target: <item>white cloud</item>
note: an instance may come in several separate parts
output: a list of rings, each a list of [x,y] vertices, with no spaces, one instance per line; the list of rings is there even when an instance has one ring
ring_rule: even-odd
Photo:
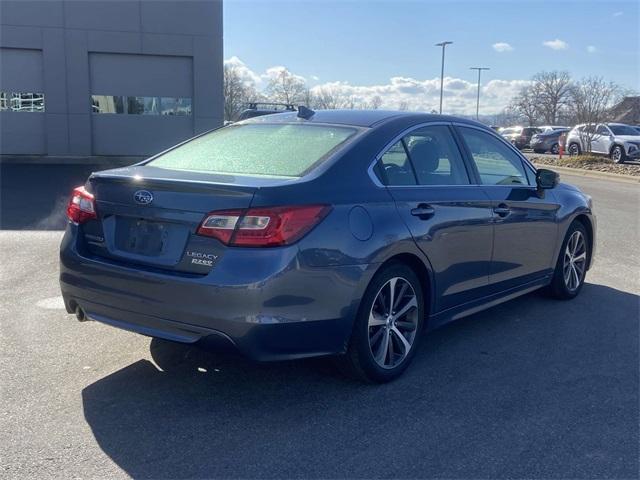
[[[320,79],[319,77],[315,75],[311,75],[310,78],[311,80],[315,81],[319,81]]]
[[[386,83],[371,85],[353,85],[348,82],[328,82],[311,88],[312,93],[320,93],[323,89],[331,91],[335,95],[351,98],[355,104],[371,103],[374,97],[378,97],[382,100],[381,109],[397,109],[405,102],[411,110],[428,112],[438,108],[440,88],[440,78],[419,80],[409,77],[393,77]],[[477,84],[473,81],[468,81],[464,79],[445,77],[444,82],[444,111],[447,113],[469,115],[475,113],[476,92]],[[481,109],[486,115],[500,112],[517,92],[530,82],[521,80],[491,80],[481,87]]]
[[[386,82],[372,85],[354,85],[347,81],[331,81],[310,85],[311,92],[316,94],[323,91],[352,100],[355,105],[370,103],[376,96],[382,100],[381,109],[398,109],[402,103],[407,103],[409,110],[428,112],[438,108],[440,89],[440,78],[422,79],[395,75]],[[471,115],[475,113],[476,91],[477,86],[476,81],[450,77],[444,77],[444,112],[454,114]],[[481,113],[486,114],[494,114],[501,111],[522,87],[531,83],[526,80],[503,80],[495,79],[483,83],[481,91]],[[264,90],[269,79],[281,72],[284,66],[276,66],[268,68],[262,73],[254,72],[237,57],[232,57],[224,62],[237,65],[244,77],[252,81],[258,90]],[[290,72],[304,82],[305,77]]]
[[[497,42],[492,45],[493,49],[498,52],[502,53],[503,52],[510,52],[514,50],[514,49],[509,43],[503,42]]]
[[[294,77],[299,80],[306,83],[306,79],[302,76],[295,74],[289,70],[284,66],[274,66],[267,69],[264,74],[260,75],[261,78],[268,81],[279,76],[282,71],[286,71]]]
[[[618,11],[612,14],[613,17],[619,17],[623,15],[625,13],[621,11]]]
[[[595,53],[597,52],[597,48],[594,46],[592,45],[588,45],[586,49],[588,53]]]
[[[262,81],[261,77],[250,69],[245,63],[236,56],[232,56],[231,58],[224,60],[224,65],[229,65],[234,66],[240,77],[245,84],[253,86],[259,86]]]
[[[550,48],[554,50],[563,50],[568,49],[569,45],[565,41],[558,39],[554,39],[556,40],[551,40],[543,42],[543,45]]]

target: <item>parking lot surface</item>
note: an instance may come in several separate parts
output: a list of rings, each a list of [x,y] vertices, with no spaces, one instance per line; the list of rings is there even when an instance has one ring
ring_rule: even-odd
[[[58,211],[71,185],[83,172],[71,171],[59,178],[5,166],[2,173],[0,347],[0,478],[293,478],[638,478],[640,249],[640,190],[637,185],[602,179],[562,176],[593,196],[599,223],[596,263],[579,298],[563,303],[534,293],[446,326],[426,336],[411,368],[397,382],[380,386],[364,385],[344,379],[326,359],[258,365],[232,355],[208,354],[195,351],[173,371],[160,371],[149,354],[150,339],[92,322],[80,323],[64,312],[57,285],[57,251],[64,220]],[[30,192],[38,192],[29,207],[16,199],[20,182],[28,182]],[[175,352],[166,349],[167,365]]]

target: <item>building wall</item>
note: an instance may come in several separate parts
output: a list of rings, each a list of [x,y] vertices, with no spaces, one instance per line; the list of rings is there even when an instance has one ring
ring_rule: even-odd
[[[223,120],[222,77],[222,0],[192,1],[90,1],[25,1],[1,0],[0,5],[0,89],[7,99],[11,92],[44,94],[44,111],[20,112],[6,108],[0,112],[0,154],[13,154],[79,156],[102,155],[150,155],[193,135],[221,125]],[[124,108],[102,108],[97,105],[112,104],[114,100],[124,102]],[[189,109],[177,106],[187,104],[191,98],[191,114],[185,114]],[[14,99],[18,103],[29,105],[29,100]],[[91,99],[93,94],[101,97],[100,102]],[[149,111],[140,108],[142,104],[151,106]],[[124,113],[96,113],[117,110]]]

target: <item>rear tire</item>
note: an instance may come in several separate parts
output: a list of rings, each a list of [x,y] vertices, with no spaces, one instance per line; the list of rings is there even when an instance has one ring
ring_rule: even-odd
[[[573,299],[579,294],[584,284],[588,262],[590,257],[589,244],[587,232],[583,224],[578,221],[574,221],[569,227],[561,248],[552,280],[548,290],[552,297],[563,300]]]
[[[559,154],[559,144],[555,143],[557,144],[553,144],[550,151],[551,151],[551,153],[555,155]]]
[[[425,313],[424,306],[424,296],[420,281],[412,269],[401,263],[391,263],[380,270],[372,279],[361,301],[346,355],[338,358],[343,370],[352,376],[369,383],[383,383],[391,381],[400,376],[408,366],[413,358],[423,330]]]

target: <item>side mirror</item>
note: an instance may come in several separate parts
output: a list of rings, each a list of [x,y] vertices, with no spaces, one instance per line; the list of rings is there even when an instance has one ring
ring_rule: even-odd
[[[536,173],[536,184],[539,189],[551,189],[557,186],[560,178],[558,173],[554,171],[547,169],[538,169]]]

